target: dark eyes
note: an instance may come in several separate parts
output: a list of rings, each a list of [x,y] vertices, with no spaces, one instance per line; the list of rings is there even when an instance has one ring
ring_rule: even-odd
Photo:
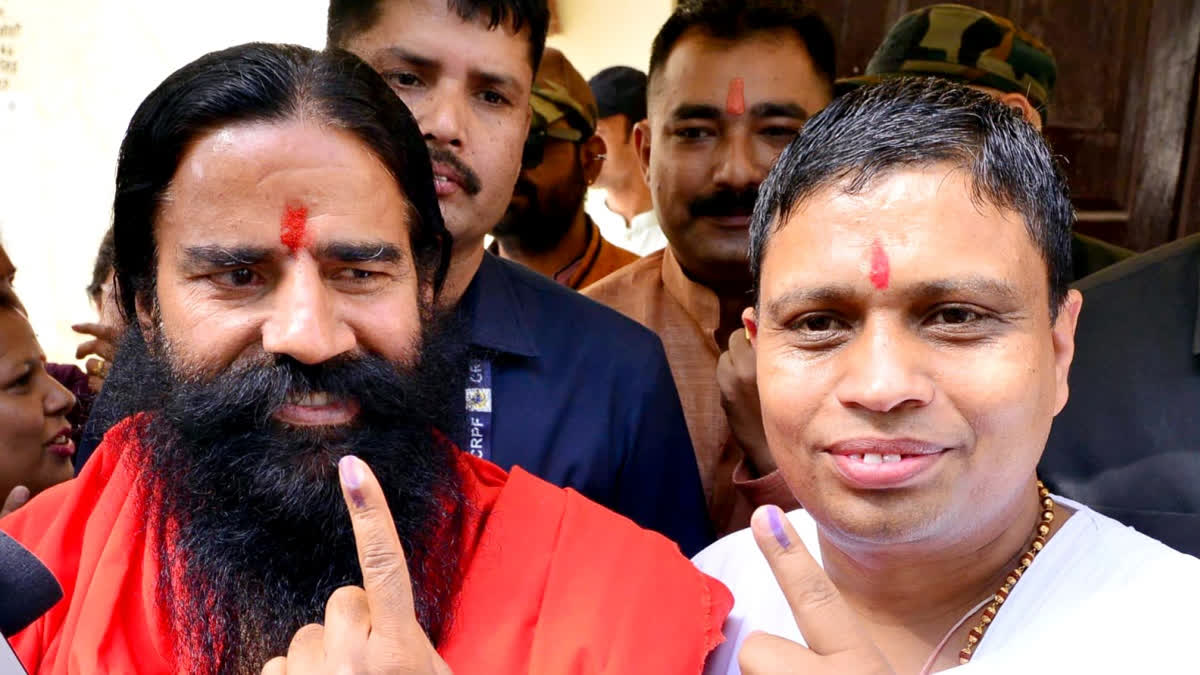
[[[834,317],[827,315],[816,315],[805,317],[798,321],[794,328],[799,330],[816,333],[822,333],[827,332],[836,328],[838,322]]]
[[[920,330],[928,331],[931,337],[961,341],[987,336],[993,328],[995,316],[983,310],[970,306],[948,305],[934,308],[919,321]],[[800,316],[788,324],[788,329],[798,342],[810,348],[824,348],[834,346],[849,338],[856,325],[835,313],[823,312],[812,312]]]
[[[783,139],[790,139],[795,137],[799,133],[799,129],[790,127],[778,126],[764,128],[761,132],[763,135]]]
[[[934,312],[930,317],[930,323],[937,325],[963,325],[977,322],[984,318],[982,313],[965,307],[946,307]]]
[[[335,279],[354,282],[369,281],[381,276],[383,274],[369,270],[354,268],[346,268],[337,272],[334,276]]]
[[[674,133],[675,136],[685,140],[696,140],[714,136],[715,134],[711,129],[700,127],[684,127],[675,130]]]
[[[212,276],[213,281],[219,285],[234,288],[244,288],[253,285],[261,279],[259,275],[251,269],[242,267],[244,268],[235,268],[221,272]]]
[[[415,74],[408,72],[393,72],[387,74],[386,78],[389,83],[396,86],[405,87],[415,86],[420,84],[420,80]]]
[[[497,92],[489,90],[480,93],[478,98],[491,105],[504,105],[509,103],[509,100],[504,96]]]

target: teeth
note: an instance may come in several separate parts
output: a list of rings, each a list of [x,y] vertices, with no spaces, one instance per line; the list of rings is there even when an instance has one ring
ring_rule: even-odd
[[[450,182],[448,178],[442,176],[434,175],[434,183],[446,183]]]
[[[52,439],[51,444],[56,445],[61,445],[65,444],[68,440],[67,436],[62,435],[58,435]]]
[[[319,392],[307,394],[303,396],[294,398],[291,402],[296,405],[308,407],[320,407],[329,405],[332,399],[327,393]]]
[[[883,456],[879,454],[875,453],[867,453],[863,455],[863,463],[868,465],[881,464],[883,461]]]
[[[859,454],[852,454],[848,456],[853,460],[858,461],[862,461],[863,459],[863,455]]]
[[[901,461],[901,455],[897,454],[887,454],[883,456],[883,463],[897,463]]]

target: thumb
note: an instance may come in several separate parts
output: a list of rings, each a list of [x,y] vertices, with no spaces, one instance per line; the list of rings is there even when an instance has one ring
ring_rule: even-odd
[[[0,517],[5,516],[14,511],[26,503],[30,497],[30,491],[26,486],[18,485],[11,490],[6,499],[2,507],[0,507]]]
[[[751,523],[754,538],[772,570],[792,611],[797,625],[811,650],[819,655],[830,655],[869,647],[875,649],[863,631],[854,612],[846,602],[837,588],[809,552],[780,508],[776,506],[763,506],[754,511]]]

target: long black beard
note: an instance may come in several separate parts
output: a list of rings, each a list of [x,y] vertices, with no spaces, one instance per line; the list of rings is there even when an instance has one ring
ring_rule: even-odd
[[[123,350],[126,368],[137,374],[151,414],[141,432],[144,499],[160,541],[158,599],[168,611],[179,666],[192,672],[225,673],[257,672],[270,657],[285,654],[293,633],[305,624],[323,621],[325,602],[337,587],[362,584],[352,531],[338,483],[336,463],[343,454],[356,454],[372,468],[385,491],[410,568],[417,618],[436,646],[448,627],[459,576],[461,518],[465,507],[453,448],[433,431],[452,432],[464,374],[462,346],[450,342],[451,329],[426,332],[418,364],[397,365],[373,354],[307,366],[289,358],[263,355],[259,363],[237,363],[216,377],[204,380],[174,372],[159,341],[148,349],[136,333]],[[351,428],[339,430],[290,428],[273,421],[272,414],[290,396],[319,391],[356,400],[361,408]]]

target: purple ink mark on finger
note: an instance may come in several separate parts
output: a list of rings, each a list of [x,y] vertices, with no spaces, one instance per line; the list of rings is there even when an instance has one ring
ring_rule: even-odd
[[[772,533],[779,545],[785,550],[789,549],[791,545],[790,540],[784,528],[783,517],[783,513],[781,509],[775,506],[769,506],[767,514],[768,522]]]

